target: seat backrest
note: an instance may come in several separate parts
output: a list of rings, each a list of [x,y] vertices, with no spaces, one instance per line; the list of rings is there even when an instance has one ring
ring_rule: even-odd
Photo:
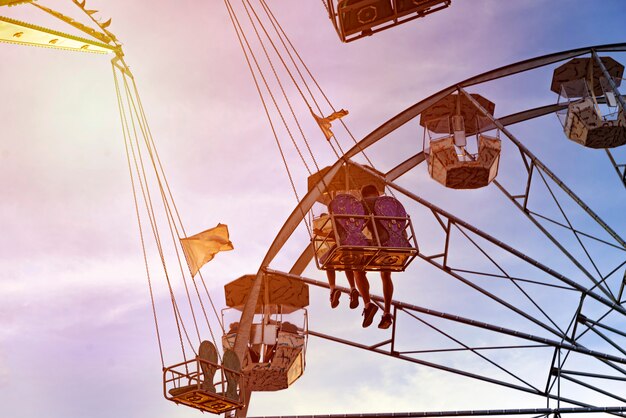
[[[339,236],[339,245],[346,245],[363,246],[368,245],[367,240],[363,234],[363,230],[365,226],[366,221],[365,217],[366,211],[361,201],[349,194],[339,194],[329,203],[329,212],[333,215],[346,215],[344,216],[335,217],[335,223],[337,226],[337,233]],[[354,217],[349,216],[354,215]]]
[[[338,9],[341,26],[345,35],[348,35],[368,29],[389,19],[394,15],[390,0],[346,0],[338,3]]]
[[[223,394],[226,397],[232,400],[239,400],[238,388],[240,376],[238,374],[241,370],[241,365],[238,355],[232,350],[225,350],[222,361],[223,361],[224,373],[226,380],[226,389]]]
[[[198,358],[206,362],[200,362],[200,366],[203,376],[203,381],[202,388],[210,391],[215,392],[214,384],[213,382],[217,367],[213,365],[216,364],[218,360],[217,350],[214,344],[205,340],[201,342],[198,352]],[[204,363],[209,361],[211,364]]]
[[[390,217],[395,217],[401,219],[376,219],[376,227],[378,228],[381,239],[381,245],[387,247],[412,247],[407,237],[406,229],[408,218],[405,208],[398,200],[391,196],[381,196],[376,201],[374,205],[374,213],[375,217],[381,216]],[[381,233],[380,229],[384,229],[384,233]],[[386,239],[382,240],[384,235],[386,235]]]

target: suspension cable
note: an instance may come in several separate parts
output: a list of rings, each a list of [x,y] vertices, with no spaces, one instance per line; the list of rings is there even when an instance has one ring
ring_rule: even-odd
[[[166,175],[149,125],[147,120],[141,99],[135,80],[131,79],[134,92],[136,97],[139,110],[144,121],[148,139],[154,152],[165,186],[175,214],[184,236],[187,237],[187,234],[174,198]],[[205,289],[207,296],[212,307],[213,311],[222,331],[225,332],[224,327],[222,322],[206,284],[203,276],[201,272],[197,272]],[[207,324],[212,336],[213,336],[213,332],[205,310],[202,298],[194,280],[192,280],[200,303],[207,322]]]
[[[246,0],[247,3],[268,40],[272,46],[282,64],[307,107],[312,111],[311,106],[294,77],[288,66],[279,51],[253,6],[251,4],[249,0]],[[296,116],[293,112],[293,110],[286,96],[285,97],[288,103],[306,146],[317,170],[319,173],[320,169],[310,147],[310,145],[300,125]],[[256,27],[250,18],[250,20],[265,52],[266,56],[268,55],[264,45],[259,36]],[[270,60],[275,76],[278,78],[276,71]],[[285,93],[281,83],[281,90]],[[317,106],[320,113],[321,113],[321,109]],[[305,82],[305,86],[308,90],[308,87]],[[250,13],[248,11],[248,16],[250,17]]]
[[[270,22],[290,59],[311,98],[318,112],[323,117],[324,112],[315,97],[294,58],[286,44],[281,33],[281,31],[286,38],[286,35],[278,22],[265,2],[261,0],[261,4]],[[337,159],[340,159],[344,152],[336,137],[333,134],[333,138],[340,152],[338,152],[330,139],[328,142]],[[292,44],[292,47],[296,53],[295,48]],[[330,107],[335,111],[334,107]],[[308,109],[311,109],[310,104]],[[294,80],[294,83],[298,84]],[[279,56],[281,55],[277,52]],[[299,90],[302,94],[300,88]]]
[[[224,0],[226,6],[228,10],[231,21],[236,33],[250,72],[252,76],[266,115],[272,131],[291,185],[293,191],[297,201],[300,202],[300,199],[284,153],[265,100],[251,62],[250,59],[251,56],[267,89],[276,107],[278,108],[277,104],[264,76],[260,66],[255,56],[244,32],[231,4],[230,0]],[[307,221],[304,211],[302,209],[302,215],[307,225],[307,232],[312,239],[311,228]],[[244,41],[248,48],[248,52],[244,45]],[[250,56],[248,55],[249,50]]]
[[[144,202],[157,248],[164,271],[170,294],[170,298],[178,332],[183,356],[186,362],[186,353],[182,336],[183,330],[193,351],[193,345],[190,341],[180,314],[167,269],[165,261],[161,242],[157,227],[156,220],[148,186],[148,180],[143,165],[134,118],[131,112],[130,117],[131,125],[133,129],[137,149],[136,153],[132,142],[129,143],[134,162],[137,178],[139,182]],[[130,134],[130,129],[128,125],[128,120],[124,110],[123,115],[124,122],[127,126],[127,129]],[[128,94],[128,90],[126,100],[129,101]],[[124,78],[126,74],[122,74]]]
[[[190,295],[181,260],[181,258],[176,240],[174,236],[173,225],[172,227],[173,216],[162,185],[161,179],[156,166],[153,153],[149,143],[147,140],[147,136],[145,129],[141,120],[141,116],[137,109],[127,82],[126,78],[124,78],[125,87],[136,118],[137,117],[144,140],[155,174],[161,197],[166,215],[171,238],[175,248],[176,256],[187,297],[198,339],[198,345],[201,341],[200,332],[198,326],[192,301]],[[176,233],[178,236],[179,241],[181,236],[176,228]]]
[[[112,68],[115,84],[118,107],[123,135],[129,173],[133,195],[134,207],[139,229],[139,233],[149,290],[155,327],[162,367],[165,368],[164,358],[162,344],[158,322],[154,296],[151,279],[144,238],[135,185],[133,173],[131,166],[130,156],[128,148],[128,142],[127,127],[124,121],[125,119],[123,115],[123,105],[115,66],[112,63]]]
[[[265,0],[259,0],[273,27],[288,55],[319,112],[323,113],[308,84],[298,66],[285,41],[287,42],[327,103],[335,113],[336,109],[304,61],[268,5]],[[341,124],[371,167],[375,168],[374,164],[365,151],[360,145],[342,118],[338,118]],[[342,158],[345,153],[336,136],[332,135],[341,154],[341,157],[333,146],[331,141],[328,141],[333,151],[338,159]],[[386,186],[386,188],[394,198],[397,198],[392,188]],[[291,74],[283,60],[283,64],[294,82],[298,86]],[[299,87],[298,90],[307,104],[308,105],[307,101]],[[281,55],[277,52],[278,56],[282,59]],[[276,48],[272,41],[272,45]]]
[[[335,113],[336,109],[304,61],[277,19],[267,4],[265,0],[260,0],[261,3],[273,22],[274,22],[289,45],[313,82],[330,107]],[[346,124],[342,119],[338,119],[351,138],[355,145],[358,145],[358,142]],[[370,165],[374,167],[372,162],[363,149],[359,145],[359,150],[364,156]],[[340,149],[344,155],[344,151]],[[337,144],[339,146],[338,141]]]

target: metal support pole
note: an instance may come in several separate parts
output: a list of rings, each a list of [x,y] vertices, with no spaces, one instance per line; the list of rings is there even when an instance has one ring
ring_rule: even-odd
[[[507,335],[557,348],[576,352],[598,358],[626,364],[626,358],[616,356],[588,349],[580,345],[575,345],[558,341],[487,323],[471,319],[410,304],[395,300],[392,300],[392,306],[397,309],[405,311],[412,311],[439,318],[483,329],[505,335]],[[275,270],[266,269],[266,273],[276,276],[280,276],[300,280],[308,284],[328,289],[329,285],[325,282],[318,281],[312,279]],[[382,302],[384,301],[382,297],[375,295],[371,295],[372,301]],[[337,286],[336,288],[344,293],[349,294],[349,289]]]
[[[598,64],[605,78],[609,84],[621,108],[622,112],[626,112],[626,103],[625,99],[621,95],[618,89],[616,84],[606,68],[603,63],[600,57],[596,53],[595,49],[592,49],[591,52],[593,57]]]
[[[276,416],[254,417],[255,418],[431,418],[481,416],[535,415],[567,414],[572,413],[621,413],[626,412],[626,406],[612,407],[591,407],[547,408],[515,409],[481,410],[470,410],[448,411],[426,412],[413,412],[373,413],[351,414],[302,415],[284,416]]]

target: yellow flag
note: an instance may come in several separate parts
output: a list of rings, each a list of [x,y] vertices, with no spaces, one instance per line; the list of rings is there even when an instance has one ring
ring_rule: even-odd
[[[324,118],[318,116],[311,110],[312,115],[320,127],[325,136],[327,140],[330,140],[334,135],[331,129],[332,125],[332,121],[343,117],[347,115],[348,111],[341,109],[341,110],[334,112],[329,116]]]
[[[192,277],[196,275],[199,269],[205,264],[213,259],[217,252],[233,250],[233,244],[229,239],[228,226],[223,224],[218,224],[217,226],[190,237],[184,238],[180,240]]]
[[[343,109],[334,112],[326,118],[327,120],[331,121],[342,118],[343,117],[348,115],[349,113],[347,110]]]

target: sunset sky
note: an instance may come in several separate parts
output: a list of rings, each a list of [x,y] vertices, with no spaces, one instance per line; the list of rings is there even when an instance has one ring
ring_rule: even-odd
[[[109,57],[0,43],[0,241],[0,417],[15,418],[184,418],[201,414],[163,399],[161,369]],[[110,29],[122,41],[180,214],[190,235],[222,223],[227,224],[236,250],[218,254],[202,271],[218,309],[224,308],[223,285],[243,275],[255,273],[276,234],[297,203],[223,1],[87,0],[103,19],[113,18]],[[518,61],[558,51],[625,41],[625,0],[454,0],[448,9],[349,44],[341,44],[320,0],[266,0],[334,107],[350,110],[344,119],[357,141],[409,106],[442,89],[480,73]],[[305,375],[287,391],[254,395],[248,415],[324,414],[544,407],[546,400],[310,337]],[[554,114],[510,129],[622,237],[626,235],[626,194],[603,151],[586,149],[566,139]],[[403,177],[398,183],[562,273],[584,282],[551,243],[493,187],[456,193],[430,180],[424,164]],[[492,309],[476,295],[418,259],[406,273],[394,275],[397,300],[514,327],[523,326]],[[474,88],[496,104],[496,117],[557,102],[549,87],[553,66]],[[360,310],[349,311],[345,294],[337,311],[329,308],[327,291],[312,287],[309,326],[317,331],[372,344],[389,337],[375,327],[362,331]],[[415,119],[366,152],[376,167],[384,172],[422,149],[423,130]],[[286,83],[320,168],[337,160],[290,83]],[[271,267],[288,271],[309,241],[301,226]],[[548,376],[547,358],[521,350],[499,360],[526,367],[530,375]],[[285,133],[279,132],[300,198],[306,193],[306,172]],[[0,9],[0,14],[39,24],[63,28],[30,5]],[[558,293],[538,294],[567,325],[577,302]],[[421,248],[435,248],[423,209],[408,203]],[[422,349],[451,345],[409,328],[402,328],[403,335]],[[499,175],[503,182],[516,183],[511,154],[518,152],[506,144]],[[164,331],[163,340],[168,362],[177,363],[178,336]],[[156,294],[163,327],[172,326],[166,293]],[[604,273],[623,260],[623,253],[599,252]],[[492,344],[460,326],[449,332],[477,343]],[[69,11],[74,10],[69,0],[43,0],[39,3]],[[472,265],[478,256],[459,247],[458,258]],[[345,131],[335,130],[344,150],[354,144]],[[461,357],[444,362],[473,368],[473,358]],[[311,264],[304,275],[320,280],[325,276]],[[620,402],[599,396],[597,404],[616,407]],[[379,279],[372,274],[372,293],[381,294]],[[613,58],[626,64],[626,53],[614,53]],[[505,254],[503,261],[528,272]],[[626,161],[623,148],[616,153]],[[241,13],[241,2],[232,1]]]

